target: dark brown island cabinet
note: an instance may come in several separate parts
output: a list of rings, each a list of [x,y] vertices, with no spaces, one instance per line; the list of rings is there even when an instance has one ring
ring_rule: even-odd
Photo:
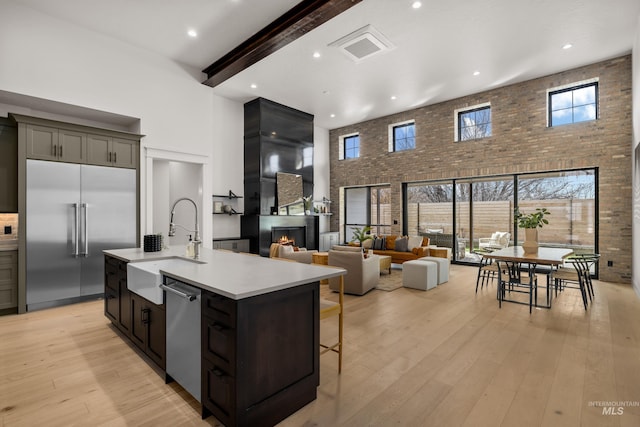
[[[127,287],[127,263],[110,256],[105,256],[105,316],[130,340],[164,372],[166,362],[166,323],[165,304],[157,305],[130,291]]]
[[[226,426],[273,426],[315,399],[319,380],[319,290],[318,281],[237,300],[203,289],[201,300],[201,402],[202,419],[213,415]],[[120,331],[133,342],[164,372],[165,366],[165,307],[156,305],[126,289],[126,262],[107,255],[105,259],[105,314]]]

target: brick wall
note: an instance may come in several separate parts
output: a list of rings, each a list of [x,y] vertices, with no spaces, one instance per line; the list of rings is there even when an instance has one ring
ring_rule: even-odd
[[[392,233],[402,233],[402,183],[408,182],[594,167],[599,167],[599,251],[601,255],[600,279],[613,282],[631,283],[631,259],[632,194],[631,187],[632,97],[631,59],[629,55],[564,72],[340,128],[330,131],[330,183],[333,215],[330,229],[340,231],[340,188],[345,187],[386,183],[391,185],[392,218],[398,222],[392,226]],[[599,80],[599,120],[548,128],[547,123],[547,89],[597,77]],[[492,118],[492,136],[481,140],[454,142],[454,110],[479,104],[491,102]],[[416,122],[416,149],[393,153],[388,153],[388,125],[412,119]],[[338,160],[338,136],[355,132],[360,134],[360,159]],[[607,266],[608,261],[614,262],[612,267]]]

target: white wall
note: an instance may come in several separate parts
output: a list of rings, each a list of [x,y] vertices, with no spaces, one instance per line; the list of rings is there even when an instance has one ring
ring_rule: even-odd
[[[206,158],[203,204],[203,245],[211,248],[211,237],[240,237],[240,216],[211,215],[211,193],[227,194],[229,189],[242,196],[244,192],[243,133],[243,105],[213,94],[212,89],[201,84],[203,77],[198,70],[189,69],[156,54],[48,16],[11,1],[0,0],[0,114],[15,112],[60,119],[73,114],[68,111],[95,110],[132,118],[140,127],[134,130],[144,134],[141,150],[141,234],[154,232],[153,219],[153,202],[146,193],[153,183],[147,183],[145,148],[176,151]],[[316,128],[316,147],[315,198],[329,195],[328,130]],[[7,97],[7,93],[46,100],[26,106],[15,104],[15,97]],[[244,205],[240,198],[237,211],[243,211]],[[91,124],[85,120],[72,120],[78,123]]]
[[[45,108],[55,109],[55,104],[98,110],[139,119],[139,132],[147,136],[142,139],[141,160],[141,234],[147,233],[146,216],[146,194],[144,147],[180,151],[209,157],[212,168],[221,176],[233,176],[242,171],[242,107],[213,95],[211,88],[201,84],[202,75],[196,70],[190,70],[155,54],[53,18],[6,0],[0,0],[0,76],[0,91],[48,100]],[[30,109],[10,103],[0,95],[2,111],[53,117],[42,113],[42,102]],[[203,235],[208,237],[205,246],[211,247],[211,217],[207,214],[203,226]],[[229,146],[240,146],[240,154],[234,153],[224,159],[219,155]],[[240,234],[238,225],[228,234]],[[64,108],[60,107],[59,111],[48,111],[60,115]],[[211,198],[207,196],[203,201],[210,203]]]
[[[329,198],[330,192],[330,184],[329,179],[330,175],[329,146],[329,130],[315,125],[314,130],[314,192],[313,196],[314,200],[322,200],[323,197]],[[319,219],[319,231],[322,232],[330,231],[330,216],[321,216]]]

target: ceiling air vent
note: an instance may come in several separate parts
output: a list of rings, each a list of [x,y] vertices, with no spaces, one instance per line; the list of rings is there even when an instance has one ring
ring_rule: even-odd
[[[371,56],[390,49],[394,48],[390,41],[371,25],[367,25],[329,44],[329,46],[340,48],[342,52],[354,61],[359,62]]]

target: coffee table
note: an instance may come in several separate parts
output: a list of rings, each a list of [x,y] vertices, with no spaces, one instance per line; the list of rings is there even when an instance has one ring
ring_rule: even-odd
[[[391,274],[391,261],[392,257],[390,256],[382,255],[378,255],[379,259],[380,266],[379,268],[381,272],[384,270],[388,270],[388,273]]]

